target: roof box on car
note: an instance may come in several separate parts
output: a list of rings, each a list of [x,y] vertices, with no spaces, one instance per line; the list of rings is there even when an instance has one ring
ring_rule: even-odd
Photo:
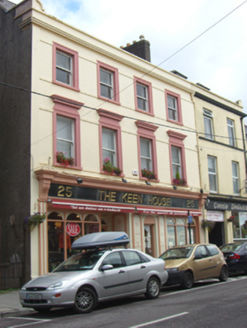
[[[97,248],[106,247],[121,246],[125,246],[130,242],[129,237],[125,232],[121,232],[118,231],[114,232],[101,232],[88,234],[81,237],[75,240],[72,244],[72,249],[86,249]]]

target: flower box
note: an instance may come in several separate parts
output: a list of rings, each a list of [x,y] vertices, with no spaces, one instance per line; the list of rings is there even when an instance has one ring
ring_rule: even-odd
[[[111,174],[113,174],[120,175],[122,172],[122,170],[118,167],[113,166],[113,165],[110,160],[109,157],[106,157],[103,162],[103,171],[107,172]]]
[[[67,157],[66,154],[61,151],[57,151],[56,154],[56,156],[57,162],[61,164],[61,165],[68,166],[68,165],[72,166],[76,163],[75,162],[73,157]]]
[[[35,227],[36,226],[40,224],[45,220],[46,216],[45,214],[40,214],[40,212],[37,212],[35,213],[29,217],[25,217],[24,222],[27,225],[28,229],[32,231]]]
[[[148,170],[145,168],[141,170],[142,174],[142,177],[149,179],[153,179],[156,180],[157,178],[155,172],[151,171],[152,170]]]

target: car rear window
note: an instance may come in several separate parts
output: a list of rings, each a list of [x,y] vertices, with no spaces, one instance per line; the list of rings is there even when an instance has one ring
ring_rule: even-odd
[[[235,251],[240,249],[242,245],[242,243],[235,243],[231,244],[228,244],[221,247],[221,251],[224,252],[231,251]]]
[[[219,254],[219,250],[213,245],[207,245],[208,250],[211,256]]]

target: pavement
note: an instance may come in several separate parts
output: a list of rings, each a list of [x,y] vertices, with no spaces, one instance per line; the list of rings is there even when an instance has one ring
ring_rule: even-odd
[[[0,293],[0,318],[8,316],[14,316],[26,314],[31,314],[29,313],[36,312],[32,309],[22,307],[19,300],[19,290],[15,290],[17,291],[6,292]]]

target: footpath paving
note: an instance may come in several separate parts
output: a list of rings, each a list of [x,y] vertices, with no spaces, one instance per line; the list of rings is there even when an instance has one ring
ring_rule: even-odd
[[[15,316],[24,314],[28,314],[32,312],[36,312],[33,309],[23,308],[20,303],[19,300],[19,290],[14,291],[1,293],[0,294],[0,318],[7,316]]]

